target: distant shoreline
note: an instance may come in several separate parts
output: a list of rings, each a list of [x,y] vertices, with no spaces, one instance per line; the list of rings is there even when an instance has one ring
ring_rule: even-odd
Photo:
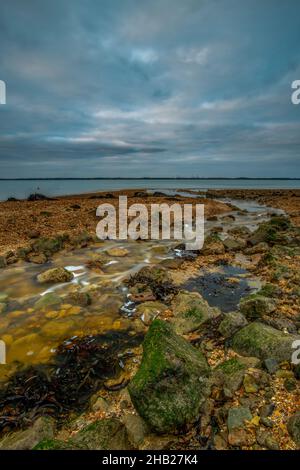
[[[169,180],[173,181],[182,180],[194,180],[196,181],[217,180],[224,181],[222,180],[237,181],[244,180],[253,181],[257,180],[262,181],[300,181],[300,176],[299,178],[291,177],[284,178],[274,177],[50,177],[46,178],[42,177],[40,178],[0,178],[0,181],[51,181],[82,180],[121,180],[119,181],[126,180]]]

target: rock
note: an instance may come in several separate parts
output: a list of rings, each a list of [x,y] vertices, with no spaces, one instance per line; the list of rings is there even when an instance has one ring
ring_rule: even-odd
[[[245,226],[236,226],[228,230],[228,234],[239,237],[243,237],[248,236],[252,233],[251,232],[249,228]]]
[[[220,311],[216,308],[210,307],[200,294],[196,292],[192,292],[180,291],[174,298],[171,304],[174,316],[170,320],[178,334],[185,334],[190,333],[198,329],[203,325],[220,315]]]
[[[103,266],[109,262],[109,258],[107,254],[103,252],[102,253],[98,253],[95,255],[94,255],[92,259],[87,262],[87,266],[91,269],[96,269],[101,270]]]
[[[4,256],[0,256],[0,269],[3,268],[5,268],[7,265],[6,258]]]
[[[227,425],[229,432],[236,428],[240,428],[244,426],[246,420],[247,421],[251,421],[252,417],[252,415],[249,408],[247,407],[237,406],[239,407],[234,407],[230,408],[228,412]]]
[[[126,414],[123,419],[123,421],[127,431],[128,437],[134,448],[138,447],[142,444],[144,440],[146,435],[150,433],[147,425],[143,419],[139,415],[135,414],[136,415],[130,414]]]
[[[67,296],[67,301],[69,301],[77,305],[84,307],[90,305],[92,302],[91,296],[88,294],[90,293],[77,291],[69,294],[68,298]]]
[[[252,375],[248,374],[247,373],[244,377],[243,383],[246,393],[255,393],[257,392],[259,388],[254,377]]]
[[[70,441],[71,443],[86,449],[93,450],[128,450],[132,449],[132,445],[130,444],[125,426],[117,418],[110,418],[97,421],[89,425],[77,433]]]
[[[161,261],[160,265],[167,269],[179,269],[182,265],[184,263],[184,259],[180,258],[168,258]]]
[[[71,281],[74,277],[73,273],[69,271],[62,267],[58,267],[56,268],[52,268],[42,273],[37,276],[37,279],[39,283],[62,283]]]
[[[220,255],[225,253],[225,248],[223,243],[219,237],[215,234],[210,234],[205,240],[204,245],[201,251],[201,254],[206,256],[209,255]]]
[[[269,418],[265,417],[261,417],[260,419],[260,423],[266,427],[272,428],[274,425],[274,424]]]
[[[24,431],[18,431],[8,435],[3,438],[0,442],[0,450],[29,450],[34,448],[41,440],[46,439],[53,439],[54,433],[54,419],[47,417],[39,417],[32,426]]]
[[[45,254],[43,253],[39,253],[37,254],[32,254],[27,257],[27,261],[31,262],[35,264],[45,264],[47,262],[47,258]]]
[[[297,387],[297,381],[293,378],[286,378],[284,382],[284,385],[285,389],[289,392],[293,392]]]
[[[226,450],[228,447],[227,441],[224,436],[218,434],[214,436],[214,448],[217,450]]]
[[[48,307],[58,306],[62,303],[62,299],[56,294],[52,292],[51,292],[44,294],[40,299],[35,302],[34,307],[36,309],[44,309]]]
[[[240,329],[248,324],[247,320],[246,320],[245,316],[238,312],[230,312],[225,314],[225,317],[220,324],[218,330],[221,335],[226,338],[228,338],[232,336]]]
[[[239,238],[227,237],[224,241],[223,243],[227,251],[238,251],[242,250],[246,247],[247,243],[244,239]]]
[[[241,299],[239,306],[240,311],[244,314],[246,318],[250,320],[254,320],[260,318],[265,315],[268,315],[276,310],[276,304],[274,300],[264,296],[257,294],[253,294]]]
[[[228,441],[231,446],[237,447],[248,446],[252,446],[255,442],[255,437],[249,432],[248,432],[244,429],[236,428],[231,431],[228,435]]]
[[[269,245],[265,242],[260,242],[258,244],[248,248],[244,251],[245,254],[250,255],[259,254],[267,252],[269,249]]]
[[[264,405],[263,405],[261,409],[260,410],[260,415],[263,419],[263,417],[268,417],[272,415],[276,407],[274,403],[269,403]]]
[[[283,333],[271,327],[258,322],[253,322],[240,330],[234,335],[232,343],[232,348],[241,355],[250,356],[255,356],[263,360],[269,358],[273,358],[279,362],[286,361],[291,361],[292,351],[292,343],[299,338],[295,336]]]
[[[158,301],[149,301],[138,305],[136,309],[136,315],[138,315],[141,319],[145,325],[150,325],[151,323],[156,317],[167,309],[166,305]]]
[[[159,320],[154,319],[143,342],[143,356],[141,365],[128,387],[132,401],[139,414],[153,430],[159,433],[170,432],[196,420],[199,415],[200,408],[208,393],[208,384],[209,368],[204,355],[175,333],[171,325]]]
[[[71,440],[65,442],[65,441],[57,439],[45,439],[41,441],[33,448],[33,450],[38,451],[57,450],[55,451],[62,450],[85,450],[85,448],[80,446],[81,445],[76,445],[70,441]]]
[[[256,433],[256,437],[258,444],[270,450],[280,450],[279,444],[278,443],[271,433],[265,430],[259,429],[258,429]]]
[[[91,403],[91,411],[94,412],[98,412],[107,413],[110,408],[110,406],[104,398],[97,396],[96,397],[92,397],[90,401]]]
[[[264,362],[266,368],[270,374],[272,374],[276,372],[278,370],[279,366],[278,361],[273,358],[266,358]]]
[[[287,424],[287,428],[290,435],[294,441],[297,445],[298,446],[300,446],[300,411],[297,411],[294,415],[290,417]]]
[[[128,255],[129,251],[127,249],[123,248],[114,247],[107,250],[107,254],[110,256],[117,257],[124,257]]]
[[[34,239],[39,238],[40,236],[40,231],[36,230],[30,230],[27,234],[29,238]]]
[[[0,314],[4,313],[5,312],[7,307],[6,303],[0,302]]]
[[[228,360],[227,360],[220,364],[214,369],[213,374],[213,380],[220,386],[222,386],[229,390],[232,394],[236,391],[241,387],[243,380],[246,368],[245,364],[244,364],[237,358],[233,358]]]
[[[1,292],[0,295],[0,302],[2,303],[6,303],[9,299],[8,293],[7,295],[5,292]]]
[[[36,253],[43,253],[48,257],[50,257],[55,253],[59,251],[64,247],[65,237],[63,236],[58,236],[55,238],[40,238],[33,242],[31,245],[32,250]]]

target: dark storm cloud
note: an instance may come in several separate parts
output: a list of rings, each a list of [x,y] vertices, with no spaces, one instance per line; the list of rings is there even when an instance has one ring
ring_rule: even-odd
[[[238,0],[153,0],[149,1],[125,0],[42,0],[12,0],[1,5],[0,28],[0,78],[7,83],[7,105],[0,107],[0,169],[2,177],[41,176],[191,176],[299,176],[300,136],[300,108],[291,104],[291,81],[300,78],[300,3],[296,0],[249,0],[242,2]]]

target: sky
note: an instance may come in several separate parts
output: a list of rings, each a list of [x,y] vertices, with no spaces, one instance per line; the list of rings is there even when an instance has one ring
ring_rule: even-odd
[[[0,177],[179,177],[300,177],[300,107],[291,103],[291,82],[300,79],[300,0],[35,0],[11,0],[1,2],[0,23],[0,80],[5,81],[7,89],[6,105],[0,105]]]

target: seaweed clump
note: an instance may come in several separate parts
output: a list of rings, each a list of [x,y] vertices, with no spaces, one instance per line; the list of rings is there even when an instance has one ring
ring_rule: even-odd
[[[103,335],[87,336],[80,338],[76,337],[66,341],[59,347],[52,363],[43,365],[31,366],[16,373],[0,391],[0,433],[27,426],[39,415],[50,415],[60,420],[64,419],[72,409],[79,411],[84,409],[92,394],[101,387],[104,381],[117,373],[120,366],[120,358],[125,348],[138,346],[142,341],[142,335],[131,336],[126,332],[110,332]]]

